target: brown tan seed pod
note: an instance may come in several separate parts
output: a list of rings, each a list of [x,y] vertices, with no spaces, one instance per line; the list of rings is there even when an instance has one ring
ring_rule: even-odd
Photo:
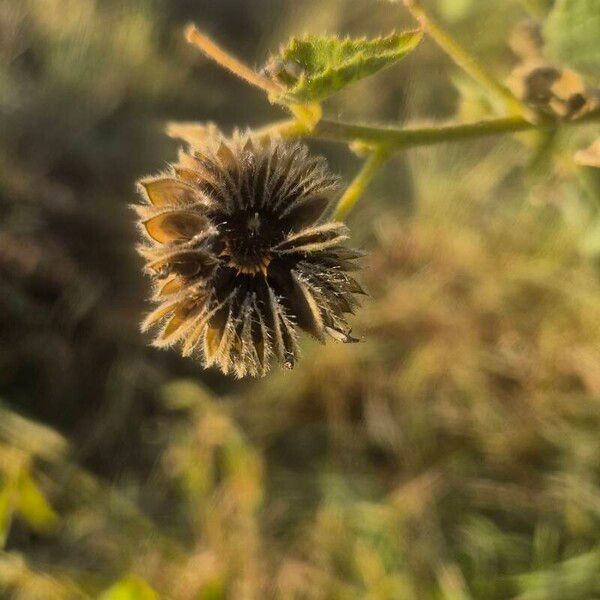
[[[157,328],[154,345],[161,347],[180,343],[183,355],[197,355],[206,367],[213,365],[238,377],[264,375],[274,360],[291,369],[298,359],[297,328],[303,329],[322,342],[328,337],[345,342],[355,341],[344,317],[358,306],[354,295],[364,293],[350,272],[357,268],[356,261],[363,253],[344,247],[349,232],[343,224],[323,219],[338,183],[329,172],[324,158],[311,156],[303,144],[275,141],[261,144],[249,135],[235,134],[230,140],[213,131],[202,144],[180,154],[179,161],[167,173],[140,181],[139,188],[145,203],[135,206],[145,242],[138,249],[146,261],[145,270],[154,280],[153,300],[159,305],[143,322],[142,329]]]

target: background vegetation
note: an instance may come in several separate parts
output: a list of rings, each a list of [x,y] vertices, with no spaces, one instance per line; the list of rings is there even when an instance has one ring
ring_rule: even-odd
[[[135,230],[129,209],[136,179],[173,159],[178,144],[162,133],[165,120],[213,120],[225,127],[262,124],[282,116],[261,95],[208,63],[182,41],[182,25],[193,20],[255,66],[290,35],[309,31],[375,35],[414,26],[401,5],[365,0],[220,0],[0,0],[0,542],[0,596],[9,598],[200,599],[469,599],[572,600],[600,597],[600,181],[599,169],[576,166],[571,155],[598,136],[598,125],[546,135],[529,133],[407,151],[390,160],[350,218],[355,242],[369,251],[363,281],[371,296],[352,324],[365,343],[322,347],[303,339],[304,357],[297,369],[256,381],[232,382],[170,352],[151,350],[137,329],[148,292],[134,250]],[[428,40],[397,66],[352,86],[327,103],[330,115],[386,121],[481,117],[490,101]],[[523,19],[545,19],[554,27],[564,1],[438,0],[427,5],[491,69],[505,77],[518,62],[513,31]],[[333,144],[311,143],[349,180],[361,161]],[[575,56],[576,27],[551,49],[555,56]],[[574,64],[592,73],[600,48],[591,44]]]

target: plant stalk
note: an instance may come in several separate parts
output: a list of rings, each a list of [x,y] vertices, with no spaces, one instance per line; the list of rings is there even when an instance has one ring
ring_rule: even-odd
[[[479,61],[463,47],[427,13],[418,0],[404,0],[404,4],[408,10],[428,34],[453,61],[476,81],[502,101],[509,113],[521,115],[532,122],[537,119],[536,113],[527,107]]]
[[[596,109],[577,119],[562,122],[550,121],[536,124],[518,116],[490,119],[469,123],[454,123],[436,126],[402,128],[398,127],[348,123],[324,119],[318,122],[311,133],[303,137],[311,137],[347,143],[358,141],[373,145],[386,145],[388,152],[411,147],[422,146],[509,134],[517,132],[554,129],[558,126],[567,127],[600,121],[600,109]],[[280,126],[283,133],[290,125],[283,123],[271,128],[271,132],[276,132]]]
[[[361,169],[340,198],[333,214],[333,220],[343,221],[349,212],[363,193],[373,178],[379,168],[389,156],[389,149],[383,145],[374,150],[370,156],[366,159]]]
[[[209,58],[213,60],[233,74],[250,84],[261,89],[271,96],[278,96],[282,91],[281,87],[277,85],[270,80],[253,70],[216,44],[213,40],[199,31],[193,24],[188,24],[185,29],[185,37],[188,42],[198,48]]]

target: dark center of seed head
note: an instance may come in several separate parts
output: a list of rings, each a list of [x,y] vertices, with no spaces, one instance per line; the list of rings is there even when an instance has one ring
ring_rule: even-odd
[[[227,233],[223,255],[227,257],[230,265],[242,273],[251,274],[265,273],[271,260],[269,249],[272,244],[272,232],[268,222],[257,212],[242,214],[227,223]]]
[[[257,234],[258,234],[261,223],[260,217],[257,211],[247,220],[247,226],[250,236],[252,237]]]

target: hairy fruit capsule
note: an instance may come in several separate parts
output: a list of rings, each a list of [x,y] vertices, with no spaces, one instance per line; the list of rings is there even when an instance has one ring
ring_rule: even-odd
[[[236,377],[265,375],[274,360],[291,369],[298,359],[297,329],[303,329],[323,343],[328,337],[343,342],[355,341],[344,317],[358,306],[355,295],[365,293],[349,273],[357,269],[356,261],[363,253],[345,247],[349,232],[344,224],[324,219],[338,184],[322,157],[311,156],[303,144],[272,141],[262,145],[250,135],[235,134],[230,140],[216,133],[188,152],[183,152],[168,173],[140,181],[139,188],[145,203],[135,206],[144,242],[138,249],[146,261],[145,270],[154,280],[153,300],[159,305],[142,323],[142,329],[157,328],[154,344],[161,347],[179,343],[184,355],[197,355],[205,367],[215,365],[224,373],[233,373]]]

